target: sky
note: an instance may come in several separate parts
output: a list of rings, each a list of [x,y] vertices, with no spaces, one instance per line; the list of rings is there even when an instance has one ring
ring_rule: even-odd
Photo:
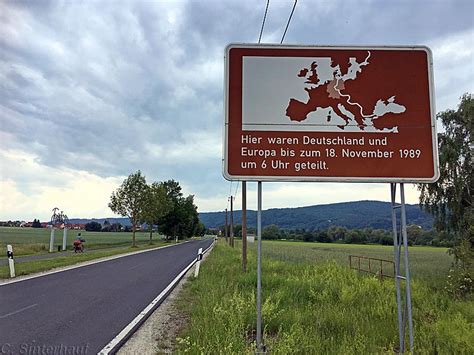
[[[179,181],[186,195],[193,194],[200,212],[225,210],[231,193],[236,195],[235,209],[240,209],[240,184],[225,181],[221,174],[224,82],[224,49],[228,43],[257,43],[267,0],[111,1],[0,1],[0,220],[49,220],[54,206],[64,211],[70,218],[112,217],[112,213],[107,205],[111,194],[129,174],[141,169],[148,182],[172,179]],[[428,45],[433,51],[436,110],[456,109],[460,95],[474,90],[474,2],[470,0],[397,1],[299,0],[285,38],[284,44],[329,45]],[[305,183],[263,183],[263,208],[292,207],[358,200],[390,200],[389,184]],[[280,43],[294,0],[271,0],[261,43]],[[256,209],[256,183],[248,183],[248,208]],[[419,195],[415,186],[407,185],[407,203],[417,203]]]

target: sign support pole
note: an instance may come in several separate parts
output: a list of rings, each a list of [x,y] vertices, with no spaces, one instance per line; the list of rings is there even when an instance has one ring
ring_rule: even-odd
[[[409,267],[408,246],[408,241],[406,227],[406,212],[405,203],[404,184],[400,182],[400,195],[401,201],[400,205],[396,205],[396,183],[391,183],[392,218],[392,222],[394,242],[395,276],[396,287],[397,307],[399,330],[400,353],[405,352],[405,326],[408,321],[409,339],[410,352],[413,352],[414,342],[411,297],[411,291]],[[403,312],[401,285],[401,280],[405,280],[405,303],[404,305],[405,311]],[[402,244],[404,253],[403,254],[405,270],[405,276],[402,276],[400,269]],[[396,209],[400,209],[400,232],[398,230]]]
[[[257,224],[257,237],[258,241],[257,258],[257,332],[256,336],[257,346],[257,352],[263,351],[262,334],[262,325],[261,302],[261,263],[262,255],[261,257],[262,243],[262,220],[261,216],[262,212],[262,183],[260,180],[258,183],[258,201]]]
[[[247,200],[246,181],[242,181],[242,262],[243,272],[246,272],[247,268],[247,212],[247,208],[246,203],[247,205]]]
[[[225,214],[225,234],[224,232],[226,243],[228,243],[228,211],[226,207]]]
[[[233,219],[233,202],[234,198],[231,194],[230,199],[230,244],[233,249],[234,246],[234,240]]]

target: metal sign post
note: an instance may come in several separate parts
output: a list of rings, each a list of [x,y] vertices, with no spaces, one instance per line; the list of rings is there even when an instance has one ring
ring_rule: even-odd
[[[257,224],[257,237],[258,241],[257,254],[257,332],[256,336],[257,346],[257,351],[263,351],[262,334],[262,323],[261,300],[261,277],[262,279],[261,270],[261,264],[262,254],[261,256],[262,248],[262,220],[261,216],[262,212],[262,183],[260,180],[258,183],[258,201]]]
[[[405,326],[408,321],[409,339],[410,352],[413,351],[414,340],[413,329],[410,276],[409,270],[408,241],[406,227],[406,215],[404,189],[404,184],[400,182],[400,205],[396,204],[396,183],[391,183],[392,224],[393,229],[394,245],[395,273],[397,307],[399,330],[399,343],[401,353],[405,352]],[[402,246],[403,244],[403,254],[405,270],[405,277],[401,273],[400,263]],[[404,306],[402,303],[401,280],[405,280],[405,295]],[[400,226],[397,220],[397,210],[400,210]]]

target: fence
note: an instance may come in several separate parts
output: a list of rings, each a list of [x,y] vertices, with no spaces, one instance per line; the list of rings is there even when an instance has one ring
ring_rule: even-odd
[[[395,270],[395,265],[393,261],[375,258],[370,258],[370,257],[350,255],[349,258],[349,262],[350,268],[359,272],[363,272],[376,275],[382,280],[386,277],[390,278],[394,278],[396,273]]]

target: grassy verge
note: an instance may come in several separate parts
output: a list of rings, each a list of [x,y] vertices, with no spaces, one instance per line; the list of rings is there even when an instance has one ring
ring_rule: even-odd
[[[48,253],[49,248],[50,234],[50,229],[44,228],[26,228],[0,227],[0,250],[6,250],[6,244],[12,244],[16,256]],[[125,247],[131,244],[132,236],[132,232],[94,232],[79,230],[68,230],[67,235],[67,247],[71,248],[74,240],[79,232],[86,241],[85,245],[88,250],[109,248],[114,247]],[[149,241],[149,232],[140,231],[136,233],[136,240],[138,244],[147,244]],[[63,234],[63,230],[55,230],[55,245],[54,250],[57,250],[57,246],[62,244]],[[153,241],[158,241],[162,238],[154,232]]]
[[[341,354],[392,353],[398,349],[398,337],[394,281],[381,282],[373,277],[362,276],[336,261],[325,261],[318,264],[298,261],[300,249],[281,244],[278,248],[286,248],[287,261],[267,256],[263,261],[263,307],[264,339],[268,350],[275,354],[316,354],[320,353]],[[195,354],[230,354],[255,353],[255,292],[256,278],[255,251],[251,248],[249,256],[249,273],[241,273],[240,251],[227,246],[220,241],[202,267],[199,279],[189,281],[178,306],[190,318],[188,326],[179,339],[177,351]],[[424,282],[415,280],[412,284],[416,353],[474,353],[474,340],[472,336],[474,316],[474,302],[455,302],[442,292],[435,291]]]
[[[80,253],[76,254],[72,253],[67,256],[56,257],[51,259],[30,261],[28,262],[16,263],[15,266],[16,275],[19,276],[49,270],[54,268],[72,265],[82,262],[110,256],[154,248],[166,245],[171,245],[171,243],[159,242],[154,242],[154,245],[144,244],[134,248],[130,247],[117,248],[100,251],[96,250],[92,253]],[[0,268],[0,279],[4,279],[9,278],[9,270],[8,265],[2,265]]]

